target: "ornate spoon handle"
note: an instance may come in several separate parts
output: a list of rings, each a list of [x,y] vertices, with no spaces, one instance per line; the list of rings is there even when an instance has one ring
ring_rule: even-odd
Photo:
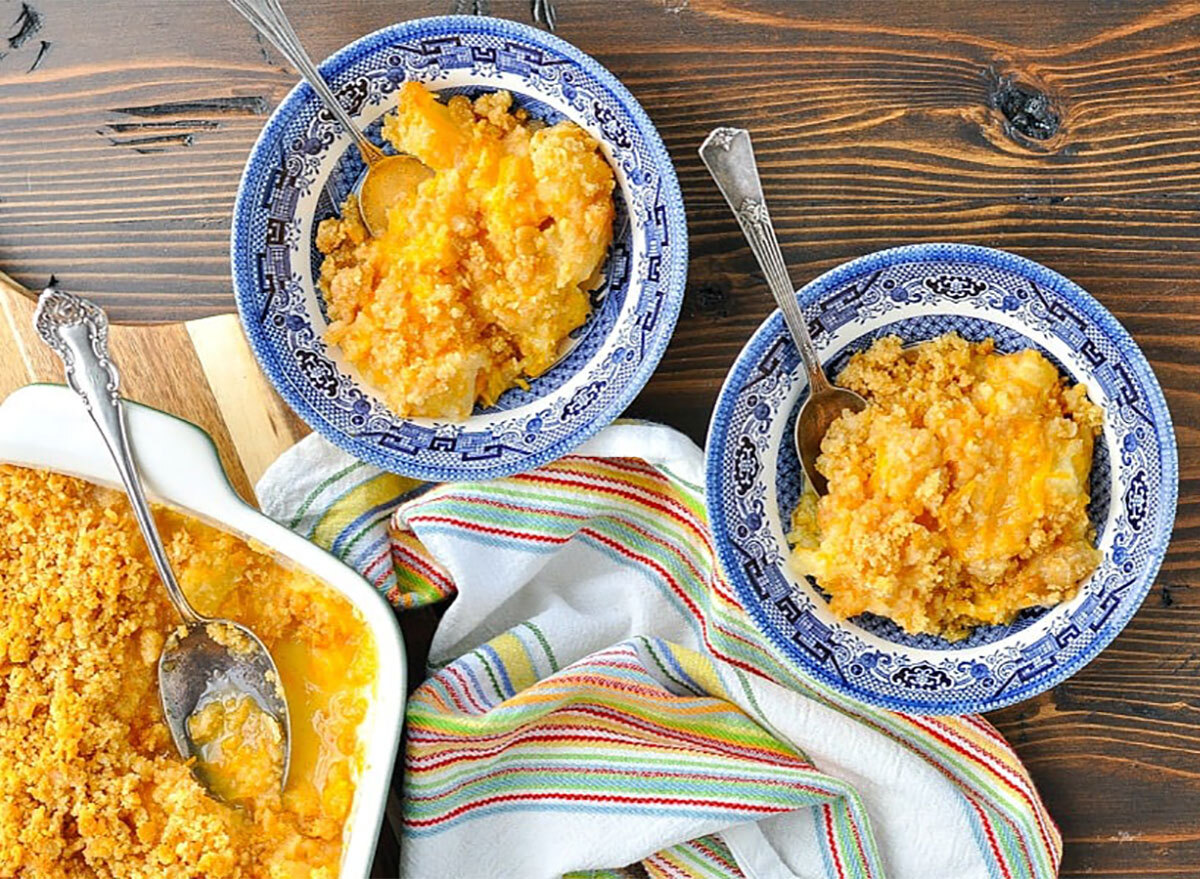
[[[831,387],[821,365],[795,294],[795,290],[787,271],[766,205],[749,133],[743,129],[722,127],[713,130],[700,147],[700,156],[732,210],[761,268],[804,362],[813,394]]]
[[[81,398],[113,457],[154,563],[176,609],[187,623],[203,622],[204,618],[193,609],[178,585],[156,526],[131,454],[119,386],[118,370],[109,355],[107,345],[108,321],[104,312],[92,302],[49,286],[40,296],[34,318],[36,331],[42,339],[63,361],[67,383]]]

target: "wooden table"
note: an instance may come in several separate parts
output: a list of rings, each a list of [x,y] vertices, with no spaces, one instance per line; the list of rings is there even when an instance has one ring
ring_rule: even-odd
[[[797,283],[869,250],[906,242],[956,240],[1007,248],[1056,268],[1096,294],[1133,333],[1158,372],[1174,415],[1181,457],[1181,497],[1174,542],[1158,583],[1127,631],[1088,668],[1050,693],[991,716],[1027,763],[1067,839],[1063,876],[1200,877],[1200,308],[1200,6],[1106,0],[804,3],[758,0],[558,0],[559,33],[606,64],[647,107],[677,163],[690,220],[692,256],[684,314],[662,365],[630,412],[670,422],[702,441],[717,388],[737,351],[772,305],[737,228],[697,159],[696,148],[710,127],[731,122],[752,129],[784,251]],[[228,222],[241,165],[266,116],[297,78],[220,0],[0,0],[0,267],[34,289],[55,272],[68,289],[94,297],[123,321],[176,320],[229,310]],[[312,54],[321,58],[359,35],[402,18],[447,12],[452,0],[291,1],[286,4]],[[494,14],[528,21],[527,0],[492,0]]]

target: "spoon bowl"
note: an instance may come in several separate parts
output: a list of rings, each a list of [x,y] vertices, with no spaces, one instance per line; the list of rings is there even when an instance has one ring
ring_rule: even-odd
[[[826,477],[817,470],[816,462],[819,456],[821,443],[831,424],[846,412],[860,412],[866,405],[865,399],[855,392],[829,384],[825,389],[811,393],[802,405],[795,424],[794,440],[798,456],[807,480],[817,495],[827,494],[828,487]]]
[[[229,620],[199,620],[179,626],[167,639],[159,658],[159,682],[164,716],[176,747],[185,759],[196,758],[195,770],[211,791],[220,788],[207,774],[204,757],[189,728],[189,719],[212,701],[231,695],[247,695],[259,710],[278,721],[282,740],[282,780],[286,783],[290,761],[290,718],[281,680],[268,650],[258,637],[247,627]]]
[[[358,190],[359,207],[364,223],[373,236],[378,237],[387,229],[389,209],[413,193],[420,183],[432,176],[432,170],[415,158],[405,155],[382,155],[382,157],[370,162],[359,183]]]

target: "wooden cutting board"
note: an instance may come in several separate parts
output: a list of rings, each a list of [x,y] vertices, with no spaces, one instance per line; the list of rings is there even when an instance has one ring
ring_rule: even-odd
[[[230,480],[244,499],[256,504],[253,486],[266,468],[279,454],[310,431],[278,397],[257,365],[236,316],[224,315],[180,323],[151,325],[114,325],[110,332],[110,349],[119,369],[122,395],[196,423],[213,437]],[[61,360],[39,340],[31,324],[37,297],[0,271],[0,400],[16,389],[32,382],[64,382]]]

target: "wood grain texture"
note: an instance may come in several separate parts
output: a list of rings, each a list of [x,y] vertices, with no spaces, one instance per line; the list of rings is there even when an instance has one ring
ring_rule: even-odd
[[[1180,444],[1181,490],[1177,531],[1156,591],[1126,631],[1099,659],[1057,690],[993,717],[1027,762],[1068,840],[1064,876],[1200,878],[1200,336],[1200,2],[876,0],[558,0],[559,34],[598,58],[627,84],[655,120],[676,162],[688,209],[692,254],[685,312],[664,361],[630,413],[667,421],[702,441],[718,386],[747,336],[770,310],[769,299],[733,221],[695,156],[706,131],[727,122],[752,128],[771,207],[794,279],[800,284],[850,257],[898,243],[956,240],[1007,248],[1045,263],[1081,283],[1110,308],[1143,346],[1167,392]],[[14,48],[3,42],[29,29],[17,0],[0,1],[0,265],[32,289],[56,272],[68,288],[94,297],[120,319],[157,321],[195,318],[230,310],[227,223],[241,167],[258,130],[296,78],[220,0],[29,0],[40,21]],[[291,0],[286,4],[312,54],[323,57],[357,36],[401,18],[446,12],[451,0],[361,0],[344,4]],[[494,14],[527,21],[527,0],[492,0]],[[0,355],[0,382],[10,383],[26,366]],[[377,873],[392,876],[394,848],[384,845]],[[433,614],[405,626],[427,638]],[[273,432],[289,417],[271,412],[262,423]]]
[[[203,371],[205,382],[221,415],[242,468],[251,485],[256,484],[267,468],[281,453],[310,432],[309,428],[291,411],[273,389],[259,367],[242,332],[239,320],[234,315],[221,315],[187,322],[183,325]]]

